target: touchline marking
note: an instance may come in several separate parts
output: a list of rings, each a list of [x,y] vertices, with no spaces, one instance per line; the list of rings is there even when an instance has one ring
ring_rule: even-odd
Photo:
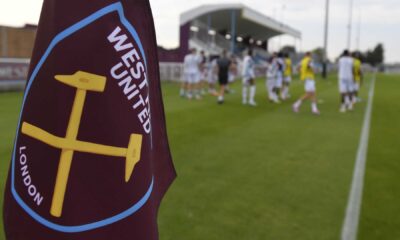
[[[371,120],[372,106],[374,94],[375,82],[376,76],[374,75],[372,79],[371,83],[366,111],[365,113],[363,126],[361,134],[353,176],[352,183],[347,206],[346,210],[346,214],[342,228],[341,236],[341,240],[356,240],[357,236],[362,197],[363,186],[364,182],[365,168],[367,156],[368,145],[370,125]]]

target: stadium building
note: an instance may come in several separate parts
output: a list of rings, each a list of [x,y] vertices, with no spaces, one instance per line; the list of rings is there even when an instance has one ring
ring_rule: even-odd
[[[190,48],[194,48],[205,51],[210,54],[219,54],[224,49],[230,50],[231,53],[241,55],[245,49],[251,48],[261,55],[265,55],[268,50],[268,43],[270,39],[276,36],[285,34],[297,39],[301,39],[301,33],[297,30],[260,13],[242,4],[215,4],[211,5],[203,5],[185,12],[180,15],[180,45],[177,49],[167,50],[160,47],[159,50],[160,62],[182,62],[184,56]]]
[[[198,50],[203,50],[209,55],[216,55],[221,53],[224,48],[239,57],[249,48],[253,49],[256,59],[267,59],[270,39],[280,35],[287,35],[291,36],[296,40],[301,39],[301,33],[297,30],[283,23],[273,19],[242,4],[211,4],[200,6],[182,13],[180,16],[180,26],[179,47],[175,49],[165,49],[159,46],[158,51],[159,55],[161,79],[166,80],[179,80],[182,76],[182,63],[185,56],[190,48],[195,48]]]

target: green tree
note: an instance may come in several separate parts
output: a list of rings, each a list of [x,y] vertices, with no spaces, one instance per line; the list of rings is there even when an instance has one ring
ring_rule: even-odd
[[[292,55],[296,54],[296,49],[295,47],[290,45],[285,45],[287,46],[283,46],[280,51],[284,53],[289,53],[287,54]]]
[[[323,61],[324,49],[320,47],[317,48],[311,51],[313,55],[313,59],[315,62],[322,63]]]
[[[365,55],[366,59],[366,62],[372,65],[373,66],[377,66],[383,64],[384,60],[384,49],[383,44],[379,43],[372,51],[370,50],[367,51]]]

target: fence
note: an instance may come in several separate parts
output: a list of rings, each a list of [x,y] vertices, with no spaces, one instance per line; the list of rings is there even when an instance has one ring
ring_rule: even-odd
[[[21,90],[24,88],[26,79],[27,79],[29,68],[29,59],[24,59],[4,58],[0,58],[0,91],[6,91]]]
[[[29,59],[14,59],[0,58],[0,91],[23,90],[28,75],[29,67]],[[183,63],[175,62],[163,62],[159,63],[160,77],[161,81],[167,81],[178,82],[183,79]],[[264,76],[266,70],[265,66],[257,66],[255,70],[257,76]]]
[[[183,64],[181,63],[173,63],[167,62],[169,63],[161,63],[159,64],[160,74],[160,79],[163,81],[179,81],[183,79]]]
[[[182,80],[183,78],[183,63],[160,63],[160,77],[162,81],[170,81],[177,82]],[[264,65],[257,65],[255,68],[255,73],[256,77],[260,77],[265,76],[266,72],[266,66]],[[239,67],[238,72],[241,73],[241,65],[239,62]]]

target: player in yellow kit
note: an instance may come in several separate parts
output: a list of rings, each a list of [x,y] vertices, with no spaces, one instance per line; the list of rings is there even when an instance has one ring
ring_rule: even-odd
[[[317,115],[321,114],[320,113],[317,106],[316,87],[315,80],[314,68],[314,64],[310,52],[307,52],[302,60],[300,64],[300,74],[301,79],[304,83],[305,87],[305,94],[297,101],[293,104],[293,111],[297,113],[299,110],[301,105],[304,100],[310,99],[312,103],[311,102],[312,113]]]
[[[358,95],[358,93],[362,83],[363,77],[362,68],[361,70],[362,63],[360,59],[360,54],[356,52],[354,52],[353,55],[354,61],[353,65],[354,77],[354,85],[353,90],[354,88],[353,96],[352,101],[353,99],[353,103],[355,103],[359,100]]]
[[[289,88],[292,78],[292,62],[290,58],[288,53],[285,53],[284,56],[285,65],[283,83],[283,88],[281,94],[281,99],[284,100],[290,97],[289,92]]]

